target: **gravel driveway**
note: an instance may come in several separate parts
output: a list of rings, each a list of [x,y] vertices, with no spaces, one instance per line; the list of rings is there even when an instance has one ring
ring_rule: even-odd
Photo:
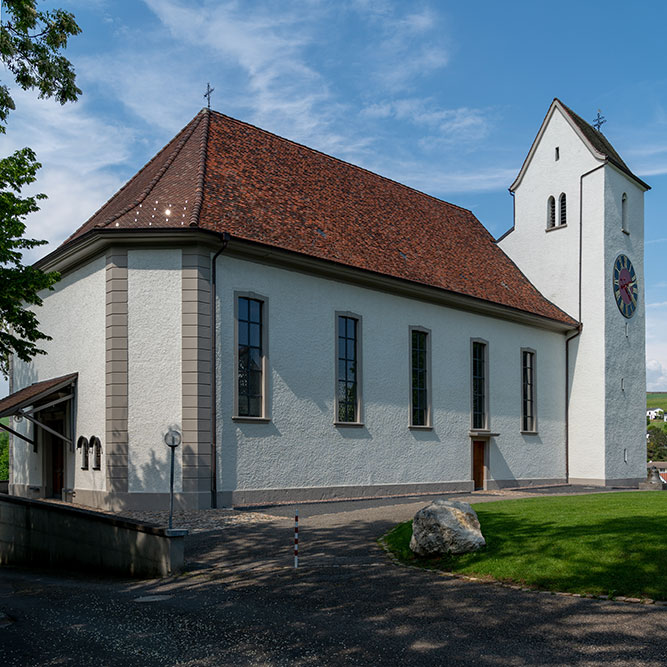
[[[551,595],[450,578],[441,574],[393,565],[374,540],[398,521],[411,517],[428,499],[407,499],[302,507],[300,511],[300,569],[292,568],[293,508],[263,510],[261,521],[231,523],[225,528],[194,533],[187,538],[187,558],[192,570],[184,575],[161,581],[96,580],[4,569],[0,581],[0,607],[10,618],[0,629],[0,665],[416,665],[667,665],[667,608]],[[284,515],[267,519],[268,511]]]

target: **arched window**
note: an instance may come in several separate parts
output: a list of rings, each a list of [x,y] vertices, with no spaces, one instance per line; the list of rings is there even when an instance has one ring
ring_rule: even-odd
[[[81,449],[81,470],[89,470],[89,443],[87,438],[83,436],[80,436],[77,441],[77,449]]]
[[[559,200],[559,225],[563,225],[567,224],[567,212],[566,197],[565,193],[561,193]]]
[[[92,436],[90,440],[90,447],[93,451],[93,462],[92,466],[93,470],[101,470],[101,443],[100,439],[96,436]]]
[[[548,200],[547,213],[547,229],[554,228],[556,223],[556,206],[554,197],[550,196]]]
[[[621,201],[621,209],[622,227],[622,231],[629,234],[628,220],[627,205],[627,194],[623,193]]]

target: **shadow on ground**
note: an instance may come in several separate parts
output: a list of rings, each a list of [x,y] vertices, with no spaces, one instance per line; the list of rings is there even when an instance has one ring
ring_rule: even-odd
[[[0,581],[0,607],[15,620],[1,631],[0,663],[7,666],[20,664],[189,665],[532,665],[651,665],[666,664],[667,654],[661,639],[667,631],[667,612],[663,608],[530,593],[449,578],[433,572],[393,566],[374,540],[394,524],[395,519],[364,521],[342,517],[302,523],[300,534],[300,569],[292,569],[293,525],[285,520],[236,527],[188,536],[186,551],[189,572],[168,580],[145,582],[109,582],[12,573]],[[143,596],[164,596],[149,604],[136,601]]]

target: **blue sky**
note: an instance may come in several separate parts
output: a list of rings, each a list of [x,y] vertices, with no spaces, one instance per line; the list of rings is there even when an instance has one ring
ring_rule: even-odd
[[[73,11],[84,33],[73,39],[65,55],[74,63],[83,94],[79,102],[64,107],[16,90],[17,110],[10,116],[8,134],[1,138],[3,155],[24,144],[34,147],[43,166],[37,188],[50,198],[29,222],[29,235],[50,241],[33,259],[53,248],[87,218],[200,110],[207,81],[215,88],[211,105],[217,110],[367,168],[472,210],[496,237],[511,226],[512,202],[507,189],[516,175],[553,97],[558,97],[590,122],[600,108],[608,121],[603,130],[633,171],[654,188],[646,196],[647,381],[650,389],[667,390],[667,276],[663,270],[667,241],[664,217],[667,203],[667,76],[664,29],[667,24],[667,4],[655,2],[481,2],[358,0],[244,1],[169,0],[62,0],[42,4]]]

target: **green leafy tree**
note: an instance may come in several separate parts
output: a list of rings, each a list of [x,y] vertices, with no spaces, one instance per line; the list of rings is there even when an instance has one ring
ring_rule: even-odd
[[[46,195],[21,197],[22,189],[36,180],[36,173],[41,166],[31,148],[23,148],[10,156],[0,160],[0,372],[7,376],[10,355],[14,353],[25,362],[43,352],[38,346],[39,341],[50,338],[39,330],[37,317],[30,307],[40,305],[39,291],[51,287],[59,278],[58,273],[46,273],[22,263],[23,252],[47,242],[24,238],[26,217],[39,209],[37,202]],[[53,98],[62,104],[76,100],[81,92],[75,84],[75,75],[72,64],[59,53],[66,47],[69,37],[78,34],[80,30],[72,14],[63,10],[39,11],[36,0],[0,0],[0,60],[19,87],[25,90],[37,90],[40,98]],[[16,107],[8,86],[0,82],[0,133],[4,133],[9,112]]]
[[[648,433],[649,437],[647,443],[647,461],[667,461],[667,434],[661,426],[650,426],[648,429]]]
[[[9,480],[9,475],[9,437],[7,432],[0,430],[0,480]],[[3,420],[6,425],[7,421],[6,418]]]

